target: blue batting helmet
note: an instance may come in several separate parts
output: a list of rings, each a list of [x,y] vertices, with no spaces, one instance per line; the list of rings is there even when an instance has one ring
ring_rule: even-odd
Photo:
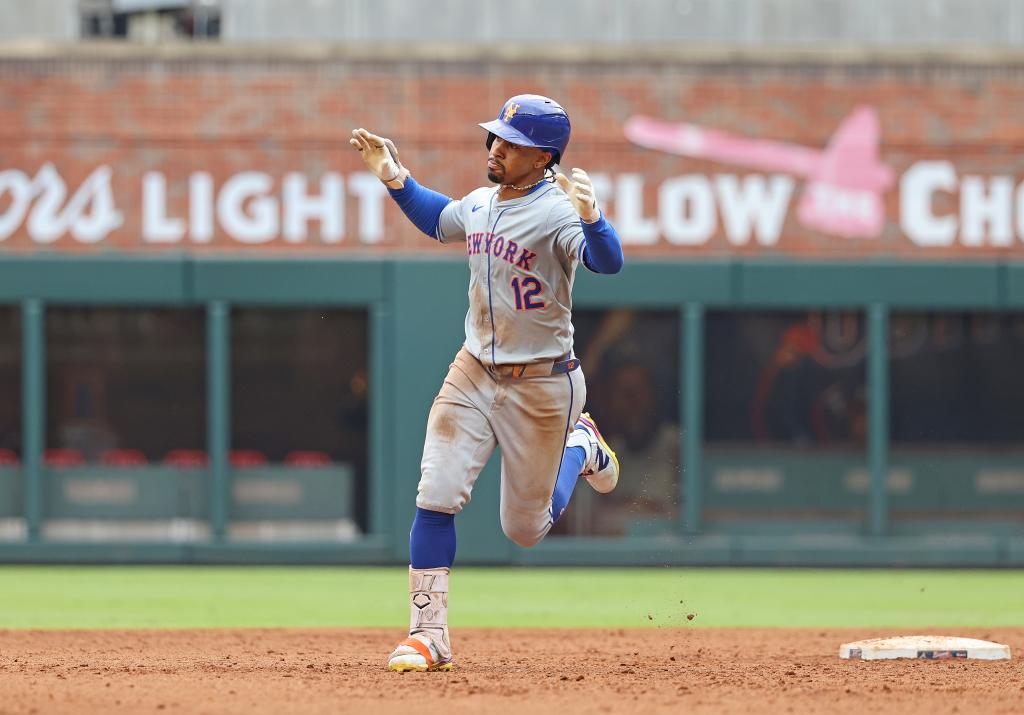
[[[540,148],[553,153],[553,163],[559,163],[569,141],[570,135],[570,120],[564,109],[556,101],[540,95],[525,94],[512,97],[505,102],[496,120],[478,124],[488,131],[487,147],[491,148],[495,135],[512,144]]]

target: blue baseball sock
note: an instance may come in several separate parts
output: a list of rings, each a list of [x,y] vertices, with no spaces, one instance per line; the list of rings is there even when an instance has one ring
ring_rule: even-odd
[[[410,562],[413,569],[427,569],[453,566],[456,550],[456,532],[453,514],[426,510],[417,507],[410,534]]]
[[[562,515],[569,502],[577,482],[581,470],[586,460],[586,451],[581,447],[568,447],[564,453],[552,498],[551,512],[553,521],[557,522]]]

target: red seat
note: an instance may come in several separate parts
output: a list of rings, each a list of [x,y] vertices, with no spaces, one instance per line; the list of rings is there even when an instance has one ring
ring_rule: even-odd
[[[0,449],[0,466],[9,466],[18,465],[20,462],[18,455],[13,450],[7,449]]]
[[[43,461],[46,466],[55,467],[66,467],[81,466],[86,463],[85,458],[79,450],[71,448],[47,448],[44,452]]]
[[[288,465],[302,467],[318,467],[332,464],[331,458],[326,452],[318,451],[298,450],[290,452],[285,456],[284,463]]]
[[[188,468],[202,468],[208,465],[208,457],[205,451],[192,449],[177,449],[169,452],[164,456],[163,463],[167,465]]]
[[[110,449],[103,452],[100,459],[101,463],[108,466],[138,466],[148,464],[148,460],[145,454],[141,450],[135,449]]]
[[[239,449],[229,451],[229,462],[232,467],[239,468],[244,468],[257,467],[266,465],[268,461],[266,456],[262,453],[256,450]]]

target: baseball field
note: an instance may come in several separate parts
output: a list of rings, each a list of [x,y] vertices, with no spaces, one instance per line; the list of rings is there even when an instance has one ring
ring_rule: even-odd
[[[383,670],[387,651],[403,636],[407,618],[406,574],[403,568],[0,567],[0,713],[200,712],[219,713],[389,713],[409,710],[466,713],[528,712],[693,713],[793,712],[1014,713],[1024,712],[1024,573],[1019,571],[631,569],[455,569],[449,607],[456,666],[451,673],[395,674]],[[1009,661],[841,661],[836,654],[841,643],[864,638],[921,633],[958,635],[1008,643],[1015,657]]]

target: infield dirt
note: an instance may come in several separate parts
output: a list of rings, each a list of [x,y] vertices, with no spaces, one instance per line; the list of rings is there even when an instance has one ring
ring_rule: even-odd
[[[402,631],[380,629],[139,631],[0,631],[0,713],[386,713],[435,712],[453,715],[464,713],[716,713],[1024,713],[1024,629],[926,629],[930,632],[995,640],[1010,645],[1015,659],[1002,662],[956,661],[845,662],[836,656],[840,642],[902,633],[898,630],[754,629],[704,629],[684,627],[628,630],[453,630],[456,666],[451,673],[395,674],[384,671],[384,659]]]

